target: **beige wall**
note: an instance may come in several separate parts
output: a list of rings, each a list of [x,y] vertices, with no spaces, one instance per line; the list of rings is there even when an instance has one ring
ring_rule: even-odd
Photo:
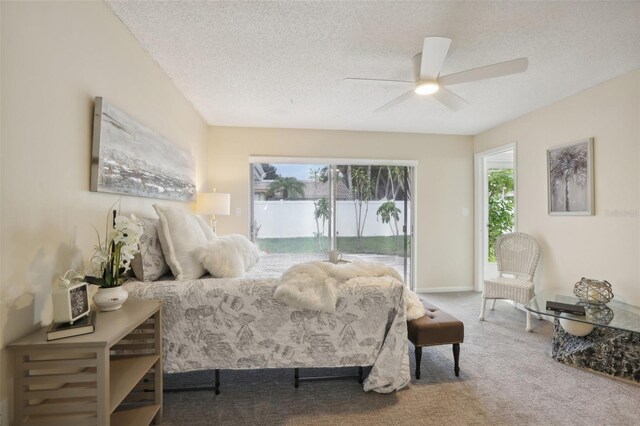
[[[103,230],[107,210],[119,196],[89,192],[93,103],[94,96],[102,96],[173,142],[191,150],[197,160],[199,182],[203,181],[205,172],[207,125],[123,25],[103,2],[2,3],[1,88],[2,130],[1,177],[1,241],[2,249],[0,285],[2,346],[27,332],[41,321],[48,319],[51,285],[55,278],[71,267],[78,267],[87,260],[96,241],[92,225]],[[122,212],[154,215],[151,205],[155,200],[123,196],[121,202]],[[3,364],[0,399],[6,398],[11,376]],[[1,355],[6,365],[6,352]]]
[[[473,170],[472,137],[371,132],[217,127],[211,127],[209,141],[208,187],[216,187],[218,191],[232,193],[232,216],[218,218],[218,228],[221,233],[237,232],[247,235],[249,223],[249,174],[248,157],[252,155],[263,156],[281,156],[384,159],[406,159],[419,161],[418,173],[417,238],[419,243],[417,286],[419,290],[448,287],[472,288],[473,226]],[[462,214],[462,208],[469,208],[470,215],[465,218]],[[240,208],[242,213],[240,217],[235,216],[235,208]]]
[[[640,301],[640,216],[640,71],[635,71],[585,91],[476,136],[474,142],[476,153],[506,143],[517,142],[518,204],[518,230],[533,234],[542,244],[543,260],[538,272],[541,287],[571,289],[574,283],[582,277],[606,279],[612,283],[616,299],[639,305]],[[548,216],[547,211],[547,180],[546,149],[588,137],[595,138],[594,148],[595,188],[595,216],[579,217]]]

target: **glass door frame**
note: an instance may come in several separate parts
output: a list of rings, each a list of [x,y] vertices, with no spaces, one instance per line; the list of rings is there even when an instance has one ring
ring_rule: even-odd
[[[416,236],[418,232],[418,225],[416,219],[419,205],[418,194],[418,167],[420,163],[416,160],[366,159],[323,157],[291,157],[269,156],[248,156],[249,192],[248,197],[249,205],[248,226],[248,235],[252,236],[253,230],[254,206],[254,190],[253,163],[290,164],[327,164],[330,168],[330,197],[331,195],[329,226],[330,245],[331,249],[335,249],[336,239],[336,212],[334,195],[337,189],[337,179],[335,179],[335,166],[340,164],[361,165],[400,166],[409,168],[409,174],[408,178],[412,184],[411,199],[409,205],[411,210],[409,227],[407,233],[411,238],[411,246],[409,252],[412,261],[407,282],[410,289],[415,290],[417,281],[418,269],[417,255],[419,246]]]

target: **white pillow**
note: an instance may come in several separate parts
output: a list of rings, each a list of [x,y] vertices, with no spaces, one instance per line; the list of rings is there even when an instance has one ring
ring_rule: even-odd
[[[198,248],[207,242],[209,238],[214,239],[212,231],[202,219],[182,209],[154,204],[153,206],[160,219],[160,225],[157,231],[165,258],[175,278],[179,280],[197,279],[204,275],[205,271],[198,259]]]
[[[191,215],[195,217],[198,224],[204,233],[207,241],[210,241],[216,238],[216,236],[212,229],[210,225],[205,222],[204,220],[197,216]]]
[[[259,251],[256,245],[243,236],[238,234],[234,234],[215,238],[201,247],[199,251],[199,258],[202,264],[205,268],[213,277],[220,278],[227,278],[242,277],[246,271],[250,269],[259,259]]]

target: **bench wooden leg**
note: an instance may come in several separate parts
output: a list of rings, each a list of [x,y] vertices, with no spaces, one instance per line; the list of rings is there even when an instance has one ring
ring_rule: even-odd
[[[460,345],[459,343],[455,343],[454,345],[453,343],[454,366],[454,372],[456,376],[459,376],[459,363]]]
[[[299,370],[300,369],[296,368],[294,370],[294,387],[297,388],[299,387]]]
[[[416,377],[416,379],[420,379],[420,372],[422,353],[422,347],[416,345],[415,349],[416,369],[415,373]]]
[[[359,384],[363,384],[364,378],[364,374],[363,367],[358,367],[358,370]]]
[[[215,395],[219,395],[220,393],[220,371],[219,369],[215,369],[214,378],[214,385]]]

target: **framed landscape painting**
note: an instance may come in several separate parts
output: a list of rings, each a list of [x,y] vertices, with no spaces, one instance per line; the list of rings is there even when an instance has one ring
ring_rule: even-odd
[[[589,138],[577,142],[552,148],[547,151],[548,179],[548,211],[550,215],[593,215],[594,210],[593,171],[593,139]]]
[[[190,152],[175,145],[148,128],[142,125],[123,111],[106,102],[100,97],[95,98],[91,177],[91,191],[102,192],[184,201],[194,201],[196,194],[195,171],[195,162]]]

